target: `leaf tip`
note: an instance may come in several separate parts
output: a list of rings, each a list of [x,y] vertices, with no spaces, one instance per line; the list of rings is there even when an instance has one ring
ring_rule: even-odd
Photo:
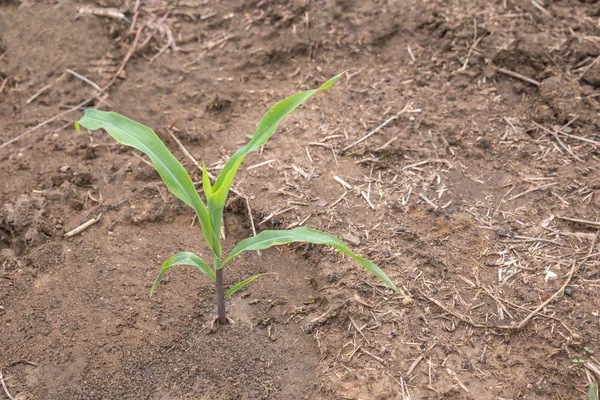
[[[348,70],[346,70],[342,72],[335,76],[330,79],[319,88],[319,90],[322,90],[327,89],[337,82]]]

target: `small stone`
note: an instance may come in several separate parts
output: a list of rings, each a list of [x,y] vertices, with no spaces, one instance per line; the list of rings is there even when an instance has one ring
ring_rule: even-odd
[[[60,172],[64,173],[68,172],[71,168],[70,166],[66,165],[62,166],[61,166],[59,170]]]
[[[569,296],[570,297],[574,296],[573,295],[573,288],[571,287],[566,287],[564,290],[565,295]]]
[[[348,233],[346,233],[342,235],[342,239],[343,239],[353,245],[356,246],[360,245],[360,238],[358,238],[358,237]]]
[[[316,201],[316,205],[319,207],[324,207],[328,205],[330,203],[326,200],[324,199],[320,199]]]

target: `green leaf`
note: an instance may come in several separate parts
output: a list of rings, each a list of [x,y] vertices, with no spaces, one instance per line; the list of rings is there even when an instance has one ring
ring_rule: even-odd
[[[227,162],[219,175],[212,188],[213,194],[207,198],[210,212],[212,226],[218,236],[219,233],[223,210],[231,185],[240,166],[247,154],[258,149],[267,142],[283,119],[290,113],[315,94],[332,86],[345,73],[343,72],[328,81],[319,88],[298,93],[291,96],[281,101],[268,111],[263,117],[259,123],[249,143],[237,151]]]
[[[264,274],[258,274],[238,283],[233,286],[226,292],[225,296],[226,300],[228,298],[247,285],[257,279],[267,274],[262,273]]]
[[[202,167],[202,182],[203,190],[206,196],[208,197],[212,195],[213,193],[212,187],[210,181],[210,179],[205,165],[203,162]]]
[[[174,255],[164,262],[158,275],[153,284],[151,291],[151,295],[153,294],[162,277],[172,266],[179,265],[187,265],[196,267],[201,272],[205,274],[214,282],[216,278],[215,273],[200,257],[193,253],[189,252],[181,252]]]
[[[598,397],[597,385],[593,382],[591,382],[589,386],[588,395],[588,400],[599,400]]]
[[[105,112],[89,108],[76,126],[79,131],[79,124],[90,130],[103,128],[118,142],[135,148],[148,155],[157,171],[167,186],[173,194],[195,210],[198,216],[204,236],[210,248],[220,257],[221,252],[219,240],[215,240],[208,211],[198,194],[189,175],[183,167],[171,153],[160,139],[150,128],[114,112]]]
[[[222,266],[239,254],[244,251],[265,249],[277,245],[281,245],[296,242],[302,242],[327,245],[332,246],[342,252],[354,259],[366,269],[374,274],[384,283],[396,292],[398,292],[397,288],[394,284],[380,268],[372,262],[353,253],[347,245],[343,241],[332,235],[312,229],[304,227],[300,227],[290,230],[267,230],[262,232],[255,236],[246,239],[240,242],[230,253],[222,264]]]

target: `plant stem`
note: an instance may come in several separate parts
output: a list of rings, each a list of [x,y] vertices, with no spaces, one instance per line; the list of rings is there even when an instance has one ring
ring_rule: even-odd
[[[221,268],[220,261],[219,259],[215,257],[214,262],[215,271],[216,279],[216,297],[218,318],[218,322],[222,325],[224,325],[228,323],[226,315],[225,300],[224,296],[223,277],[223,268]]]

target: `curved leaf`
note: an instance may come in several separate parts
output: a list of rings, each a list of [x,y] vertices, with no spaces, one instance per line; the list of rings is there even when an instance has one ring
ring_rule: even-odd
[[[225,299],[227,299],[245,286],[257,279],[265,275],[264,273],[262,274],[258,274],[236,284],[229,289],[225,294]]]
[[[195,210],[198,216],[204,236],[209,246],[220,257],[220,242],[215,241],[208,211],[198,194],[189,175],[183,167],[154,132],[149,128],[139,123],[114,112],[106,112],[88,108],[80,121],[76,122],[75,126],[79,131],[79,124],[92,131],[103,127],[117,142],[137,149],[148,155],[157,171],[167,186],[173,194]]]
[[[215,281],[215,273],[200,257],[193,253],[189,252],[181,252],[174,255],[164,262],[158,275],[153,284],[151,291],[151,295],[153,294],[162,277],[172,266],[179,265],[187,265],[196,267],[201,272],[205,274],[213,281]]]
[[[255,236],[246,239],[240,242],[230,253],[222,264],[221,267],[243,251],[252,250],[260,250],[268,248],[272,246],[300,242],[328,245],[333,247],[353,258],[367,270],[371,272],[376,276],[385,284],[396,292],[398,292],[397,288],[394,284],[380,268],[372,262],[353,253],[347,245],[343,241],[332,235],[309,228],[304,227],[301,227],[290,230],[267,230],[262,232]]]
[[[324,84],[316,89],[301,92],[293,95],[279,102],[266,113],[260,121],[252,138],[248,144],[237,151],[227,162],[219,175],[212,188],[212,195],[207,197],[208,206],[210,213],[212,226],[218,237],[224,207],[230,188],[237,172],[246,155],[251,152],[258,149],[267,142],[283,119],[290,113],[315,94],[332,86],[346,72],[342,72],[329,80]]]

